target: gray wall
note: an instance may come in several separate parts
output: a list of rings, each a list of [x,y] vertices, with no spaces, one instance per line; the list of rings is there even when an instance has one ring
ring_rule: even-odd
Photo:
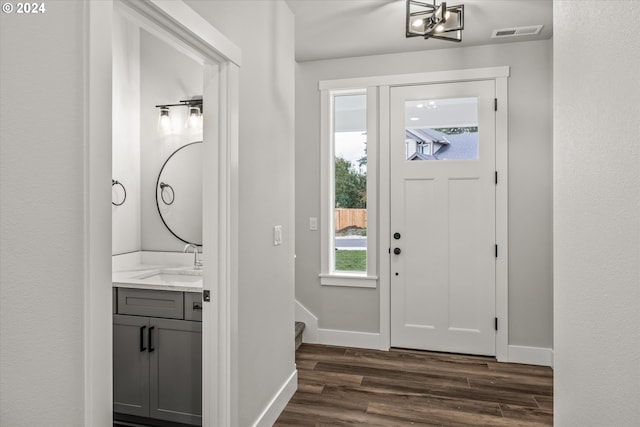
[[[320,286],[318,276],[320,269],[320,232],[308,230],[308,217],[320,217],[320,118],[318,80],[500,66],[510,66],[509,95],[509,344],[549,348],[553,346],[552,256],[552,41],[541,41],[396,54],[298,63],[296,76],[296,298],[319,318],[319,328],[369,332],[379,332],[379,297],[377,289],[336,288]]]
[[[188,1],[187,3],[242,49],[242,66],[240,70],[239,155],[239,265],[238,290],[239,298],[237,334],[238,350],[238,395],[239,421],[233,425],[247,426],[252,424],[295,369],[293,332],[294,322],[294,153],[294,25],[292,13],[283,1]],[[284,242],[281,246],[273,246],[273,225],[282,225]]]
[[[0,198],[0,425],[16,427],[84,425],[84,390],[85,333],[84,314],[84,206],[83,69],[83,5],[75,2],[46,3],[47,13],[40,15],[22,15],[2,13],[0,17],[1,38],[0,83],[1,93]]]
[[[640,426],[640,282],[640,115],[639,100],[640,38],[636,27],[640,17],[640,2],[608,2],[605,10],[595,3],[579,1],[562,1],[554,3],[554,281],[555,320],[554,421],[558,426]],[[617,28],[615,33],[593,33],[593,28]],[[621,10],[625,20],[619,20]]]

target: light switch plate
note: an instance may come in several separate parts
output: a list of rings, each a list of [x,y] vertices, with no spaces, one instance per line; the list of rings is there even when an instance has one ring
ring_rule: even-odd
[[[316,231],[318,230],[318,222],[317,217],[310,217],[309,220],[309,230]]]
[[[274,228],[273,233],[274,231],[274,246],[277,246],[282,244],[282,226],[280,225],[275,225]]]

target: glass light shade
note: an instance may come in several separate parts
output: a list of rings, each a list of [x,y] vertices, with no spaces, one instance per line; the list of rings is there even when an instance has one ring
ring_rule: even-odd
[[[199,106],[190,106],[187,118],[185,125],[186,128],[196,129],[202,127],[202,116],[201,111]]]
[[[172,128],[172,122],[170,114],[170,111],[168,107],[161,107],[158,120],[158,129],[160,132],[167,133],[171,132]]]
[[[442,23],[443,27],[443,31],[451,31],[460,30],[462,26],[461,19],[461,12],[457,10],[453,11],[446,11],[449,15],[444,23]]]

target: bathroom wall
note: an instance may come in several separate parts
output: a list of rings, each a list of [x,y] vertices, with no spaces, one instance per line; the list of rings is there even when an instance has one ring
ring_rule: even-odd
[[[184,243],[171,234],[162,222],[157,209],[155,198],[155,188],[158,175],[166,159],[178,148],[193,141],[202,141],[202,129],[186,129],[187,107],[171,107],[171,115],[174,126],[169,133],[158,128],[159,109],[154,106],[162,104],[174,104],[181,100],[202,95],[202,66],[193,59],[115,13],[114,18],[113,146],[113,177],[125,185],[128,197],[122,206],[112,206],[112,251],[114,255],[143,250],[150,251],[182,251]],[[121,201],[121,189],[114,187],[113,201]]]
[[[191,142],[202,141],[202,129],[189,129],[185,127],[188,109],[180,106],[171,108],[173,129],[169,134],[158,128],[159,109],[155,105],[177,103],[181,100],[189,99],[195,96],[201,97],[203,92],[203,68],[199,63],[145,31],[141,29],[140,42],[140,144],[141,150],[140,183],[141,189],[140,204],[141,251],[182,251],[185,244],[170,233],[162,222],[157,209],[155,197],[157,177],[165,161],[177,149]]]
[[[296,298],[318,317],[320,328],[364,332],[379,332],[379,289],[346,288],[320,285],[320,231],[309,231],[309,217],[320,217],[320,96],[318,85],[319,80],[501,66],[510,66],[509,93],[509,344],[545,348],[553,346],[552,225],[552,42],[548,40],[462,48],[456,47],[446,49],[386,55],[304,62],[298,64],[296,77]]]
[[[116,13],[113,22],[113,105],[112,161],[113,178],[122,183],[126,190],[126,198],[121,206],[112,206],[112,254],[121,254],[141,250],[140,209],[140,29]],[[112,186],[112,197],[114,202],[122,203],[124,194],[121,187]]]

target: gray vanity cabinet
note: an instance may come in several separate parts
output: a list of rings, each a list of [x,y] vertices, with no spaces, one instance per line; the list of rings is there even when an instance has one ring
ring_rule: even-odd
[[[113,315],[113,367],[114,409],[115,413],[201,426],[202,403],[202,323],[198,321],[184,320],[183,300],[184,296],[181,292],[171,292],[118,288],[118,314]],[[149,317],[150,310],[155,311],[157,306],[170,307],[173,300],[178,301],[181,309],[166,315],[180,318]],[[200,304],[197,294],[192,294],[189,301],[189,307]]]
[[[114,411],[120,413],[139,416],[149,416],[149,354],[146,349],[149,325],[149,318],[143,317],[115,314],[113,318],[113,387]]]
[[[202,404],[202,323],[190,321],[152,318],[150,324],[152,328],[152,340],[150,350],[150,417],[188,424],[201,424]]]

